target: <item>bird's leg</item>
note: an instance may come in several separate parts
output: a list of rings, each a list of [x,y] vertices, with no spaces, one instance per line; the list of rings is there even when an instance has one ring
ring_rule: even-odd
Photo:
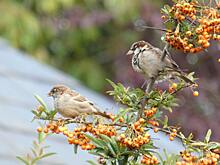
[[[145,91],[147,93],[149,93],[151,91],[156,79],[153,77],[151,78],[150,78],[149,82]]]
[[[138,112],[137,116],[137,120],[138,122],[139,117],[140,119],[145,108],[146,101],[146,97],[144,97],[141,101],[141,107],[142,107]],[[147,87],[145,91],[147,93],[149,93],[151,91],[156,79],[155,77],[151,77],[147,85]]]
[[[167,42],[163,50],[163,52],[161,57],[161,61],[165,61],[164,60],[167,54],[169,45]]]
[[[142,88],[144,88],[145,84],[146,86],[147,80],[145,80],[141,87]]]
[[[87,114],[85,113],[83,113],[79,115],[80,119],[79,117],[80,120],[80,123],[82,123],[86,121]]]

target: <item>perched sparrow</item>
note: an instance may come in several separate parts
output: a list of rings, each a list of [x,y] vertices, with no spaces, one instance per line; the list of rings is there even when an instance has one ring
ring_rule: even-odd
[[[160,49],[153,46],[147,42],[145,41],[140,41],[133,43],[130,49],[127,53],[127,55],[132,55],[132,66],[135,71],[144,74],[147,79],[149,79],[157,77],[157,80],[162,80],[166,78],[166,77],[170,77],[175,75],[180,77],[181,78],[185,81],[190,83],[194,83],[190,80],[189,80],[179,68],[177,64],[172,60],[170,56],[166,55],[164,59],[162,62],[161,57],[163,53]]]
[[[53,97],[54,99],[54,106],[57,111],[64,117],[69,118],[74,118],[80,115],[81,114],[93,114],[100,115],[106,117],[108,117],[109,116],[105,113],[99,111],[97,107],[95,107],[93,103],[82,96],[78,93],[63,85],[58,85],[54,86],[48,94],[48,95]]]

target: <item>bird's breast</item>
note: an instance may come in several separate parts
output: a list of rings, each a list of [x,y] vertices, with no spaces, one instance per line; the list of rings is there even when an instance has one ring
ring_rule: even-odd
[[[165,66],[163,62],[161,62],[160,57],[161,56],[152,51],[146,51],[142,53],[141,53],[139,57],[140,59],[139,58],[139,63],[140,69],[141,67],[143,71],[147,77],[153,77],[157,75],[158,71],[159,71],[163,70],[164,66]]]

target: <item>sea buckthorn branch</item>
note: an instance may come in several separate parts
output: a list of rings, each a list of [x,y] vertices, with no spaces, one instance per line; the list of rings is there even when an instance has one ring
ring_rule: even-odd
[[[167,5],[162,9],[163,16],[162,17],[165,21],[164,20],[165,25],[173,24],[169,29],[175,29],[168,32],[166,32],[165,39],[173,48],[181,50],[187,53],[196,53],[206,49],[210,46],[210,39],[216,40],[220,40],[220,15],[218,11],[219,7],[219,2],[217,6],[207,6],[200,4],[196,1],[181,0],[176,2],[171,7]],[[177,24],[173,22],[179,22]]]
[[[39,131],[37,140],[35,140],[33,141],[33,145],[31,149],[31,152],[28,153],[24,156],[16,156],[16,158],[26,165],[34,165],[43,159],[56,154],[57,153],[52,152],[48,152],[44,151],[50,146],[44,146],[44,143],[48,135],[49,134],[42,133],[44,132],[40,132]]]
[[[78,119],[68,119],[62,120],[54,118],[55,110],[49,110],[46,105],[40,97],[36,97],[41,105],[37,109],[32,112],[35,114],[35,119],[46,120],[46,126],[38,128],[38,132],[61,134],[67,137],[68,144],[79,146],[84,150],[89,150],[94,153],[99,152],[101,158],[103,160],[107,161],[110,156],[115,161],[119,158],[114,153],[111,148],[106,149],[105,143],[111,143],[115,145],[114,147],[121,149],[120,153],[120,157],[123,157],[123,162],[126,162],[128,156],[138,160],[143,156],[142,162],[146,163],[150,161],[155,162],[159,162],[155,158],[153,152],[149,152],[149,148],[154,150],[158,149],[153,145],[153,139],[150,138],[149,130],[151,129],[155,132],[161,131],[170,134],[169,140],[174,140],[174,138],[179,136],[175,128],[173,127],[166,126],[166,128],[159,128],[159,118],[161,114],[161,108],[165,107],[170,108],[175,102],[174,96],[168,90],[164,91],[157,90],[153,90],[148,96],[142,118],[140,118],[136,121],[137,114],[135,113],[141,108],[140,102],[146,95],[144,91],[138,88],[127,88],[122,85],[111,82],[114,91],[108,91],[108,93],[114,97],[116,101],[127,106],[127,108],[124,108],[115,115],[109,114],[109,118],[104,118],[94,115],[93,117],[94,121],[92,122],[88,120],[83,116]],[[183,81],[178,83],[172,83],[172,92],[177,90],[179,91],[184,88],[186,84]],[[68,124],[77,124],[73,131],[68,129]],[[107,154],[105,158],[101,155],[107,151],[112,154]],[[130,155],[123,154],[125,151],[130,153]],[[137,153],[135,157],[131,153],[135,152]]]
[[[67,119],[63,120],[58,119],[40,118],[42,120],[48,120],[49,122],[44,129],[38,127],[38,132],[50,133],[49,132],[58,134],[63,133],[68,139],[68,144],[80,145],[83,150],[90,150],[94,152],[102,147],[97,144],[103,142],[103,139],[107,143],[112,143],[121,144],[121,146],[130,150],[126,152],[137,152],[141,146],[141,148],[147,145],[151,144],[150,134],[148,133],[148,129],[153,129],[155,133],[159,131],[170,135],[169,138],[172,142],[176,136],[182,140],[183,144],[187,146],[191,150],[187,150],[183,152],[191,153],[192,148],[194,152],[195,151],[201,150],[201,151],[214,153],[207,147],[210,143],[206,143],[192,140],[191,137],[186,138],[183,134],[177,132],[178,129],[174,127],[168,126],[165,128],[158,128],[159,124],[154,116],[157,112],[157,108],[153,108],[144,111],[145,117],[140,119],[136,122],[132,124],[120,123],[96,123],[71,119],[72,120]],[[153,162],[158,163],[158,159],[157,161],[152,153],[139,153],[139,156],[143,155],[142,162],[148,163],[149,161]],[[65,125],[73,123],[82,125],[75,128],[74,131],[69,131]],[[121,129],[117,130],[115,127],[123,128],[127,128],[126,132]],[[213,161],[214,163],[219,156],[215,155]],[[107,157],[100,157],[106,161],[107,161]],[[112,137],[112,136],[116,138],[108,139],[108,137]],[[153,145],[149,145],[153,148],[156,149]],[[126,158],[126,155],[120,155]],[[97,137],[94,140],[93,136]],[[107,141],[102,138],[107,138]],[[97,142],[97,138],[100,140]],[[185,162],[185,156],[184,159]]]

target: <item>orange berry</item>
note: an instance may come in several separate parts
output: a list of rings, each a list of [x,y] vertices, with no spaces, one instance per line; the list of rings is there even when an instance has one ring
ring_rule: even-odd
[[[187,36],[191,36],[192,34],[192,32],[191,31],[187,31],[186,34]]]
[[[144,132],[144,127],[141,127],[140,130],[140,132]]]
[[[47,127],[45,128],[44,129],[44,133],[48,133],[49,131]]]
[[[162,19],[166,19],[166,16],[164,15],[161,16]]]
[[[218,60],[219,64],[220,62],[220,57]]]
[[[171,135],[169,138],[170,141],[173,141],[174,139],[173,135],[172,137]]]
[[[191,18],[193,19],[191,20],[195,20],[196,18],[196,16],[194,14]]]
[[[168,92],[170,93],[174,92],[174,89],[171,87],[169,87]]]
[[[177,133],[175,132],[174,132],[170,134],[170,136],[175,137],[176,137]]]
[[[145,121],[145,119],[141,118],[140,117],[139,121],[142,125]]]
[[[73,138],[68,138],[68,142],[69,144],[73,144],[74,140]]]
[[[153,129],[156,134],[159,130],[160,129],[156,127]]]
[[[42,132],[43,128],[42,130],[42,127],[38,127],[37,130],[39,133]]]
[[[178,88],[177,87],[177,84],[176,83],[172,83],[172,86],[170,86],[174,89]]]
[[[124,122],[124,120],[121,116],[119,119],[119,122]]]
[[[171,129],[173,130],[171,131],[176,133],[178,131],[175,129]]]
[[[67,136],[69,132],[66,130],[62,132],[64,133],[63,134]]]
[[[140,125],[140,121],[139,123],[138,121],[134,123],[134,126],[135,128],[139,126]]]
[[[199,97],[199,92],[198,91],[194,91],[193,94],[193,96],[197,97],[198,95]]]
[[[120,137],[121,139],[125,139],[126,135],[125,137],[125,134],[121,134]]]
[[[210,43],[208,42],[204,43],[203,46],[204,48],[208,48],[210,45]]]

